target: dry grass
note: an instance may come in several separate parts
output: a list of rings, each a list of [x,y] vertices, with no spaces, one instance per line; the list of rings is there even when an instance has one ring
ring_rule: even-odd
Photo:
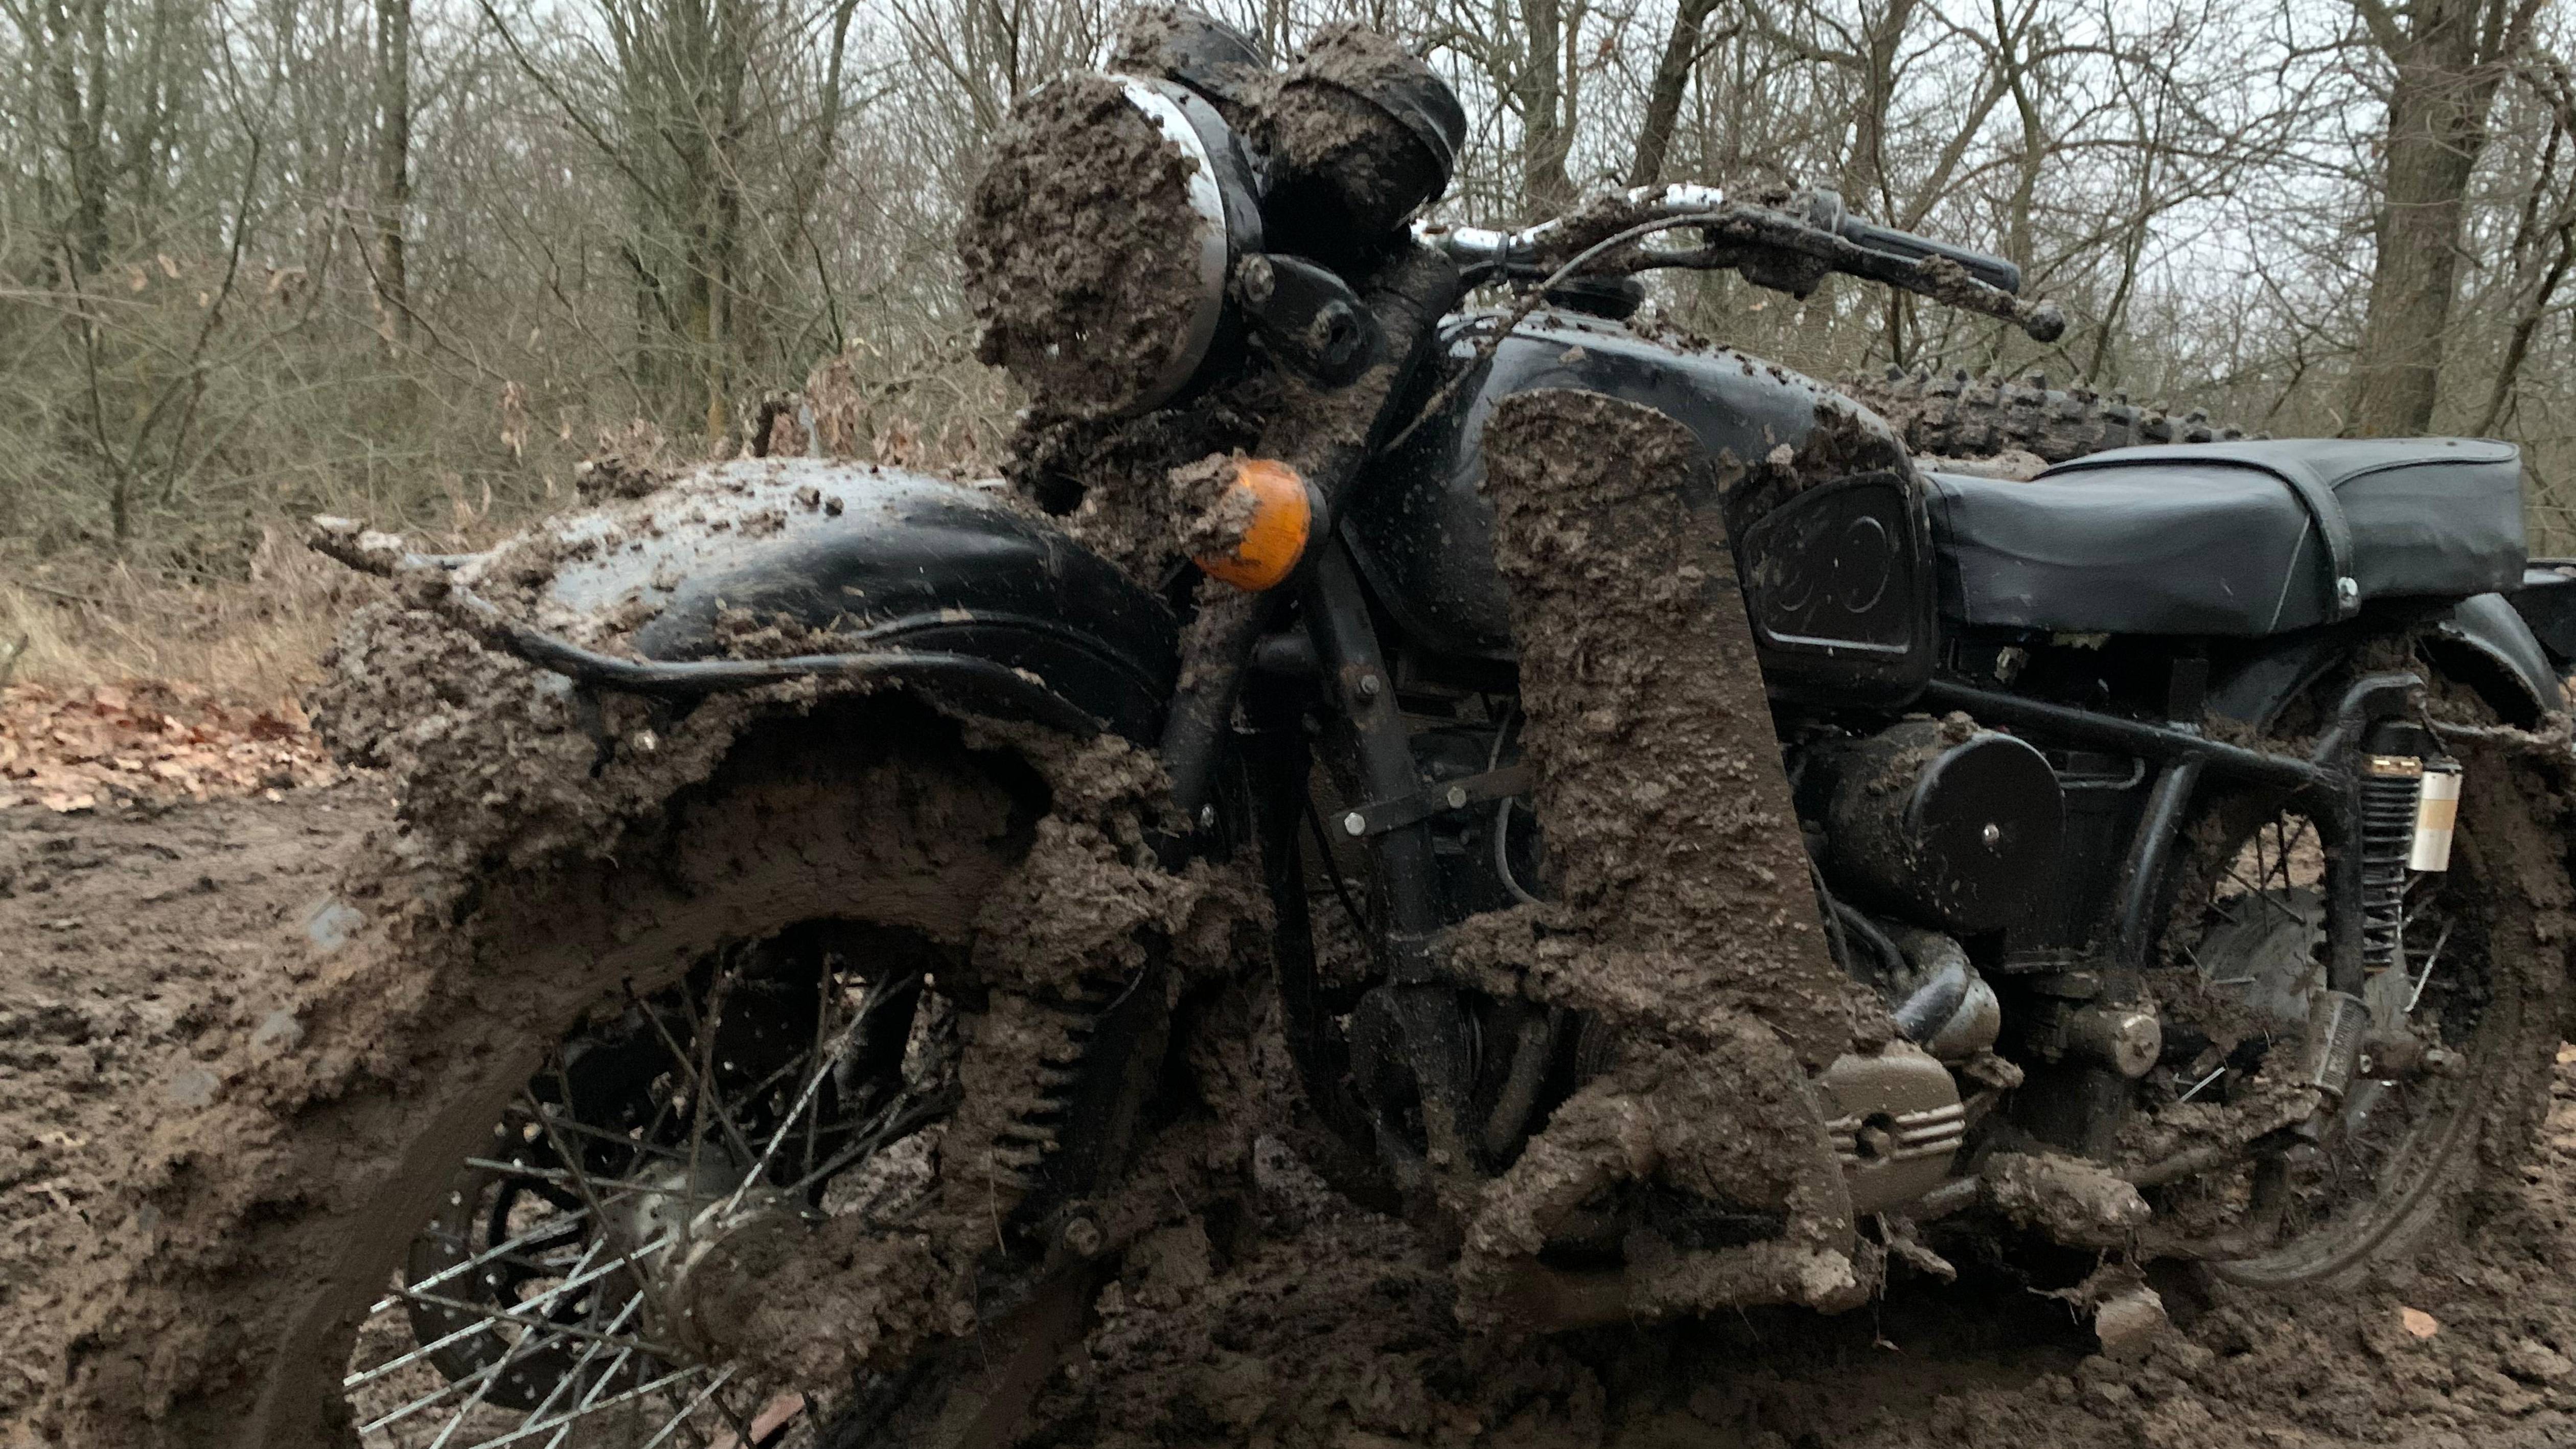
[[[260,487],[242,479],[154,520],[156,532],[119,550],[77,519],[79,496],[59,487],[0,489],[0,680],[65,690],[159,680],[199,688],[227,702],[265,708],[292,696],[317,676],[319,659],[352,609],[382,595],[380,585],[302,547],[303,515],[324,512],[354,516],[442,553],[477,550],[574,501],[570,480],[581,457],[613,453],[672,471],[741,449],[740,427],[717,439],[672,435],[636,416],[535,429],[507,398],[496,420],[470,405],[451,409],[442,436],[418,415],[384,426],[407,440],[414,463],[349,472],[312,457],[279,463]],[[913,369],[859,347],[817,366],[805,383],[823,452],[887,465],[988,473],[1017,400],[999,374],[972,364],[952,347]],[[436,460],[470,454],[485,458],[472,473]],[[513,447],[491,457],[486,432],[495,426]],[[804,450],[801,428],[781,445]]]
[[[317,660],[350,610],[379,595],[376,583],[308,551],[279,524],[266,527],[247,557],[246,577],[202,583],[181,582],[147,573],[126,563],[70,556],[0,570],[0,680],[70,689],[135,680],[166,680],[196,686],[225,699],[262,705],[293,696],[317,675]]]

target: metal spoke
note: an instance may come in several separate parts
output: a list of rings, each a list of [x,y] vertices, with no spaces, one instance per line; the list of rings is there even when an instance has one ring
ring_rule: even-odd
[[[525,1424],[501,1437],[486,1441],[475,1449],[496,1449],[558,1428],[588,1414],[601,1412],[711,1371],[705,1365],[692,1365],[671,1372],[594,1404],[572,1410],[554,1419]]]
[[[757,1182],[786,1138],[840,1058],[843,1044],[837,1041],[829,1050],[786,1117],[779,1125],[766,1146],[728,1198],[717,1215],[719,1221],[729,1217],[753,1184]]]
[[[2305,926],[2306,920],[2282,902],[2270,892],[2245,881],[2232,865],[2226,870],[2229,878],[2245,888],[2249,895],[2282,914],[2284,918]]]
[[[677,1160],[685,1160],[686,1154],[677,1149],[645,1139],[633,1138],[580,1122],[577,1118],[566,1116],[553,1118],[552,1124],[555,1128],[634,1150],[654,1153]],[[553,1115],[540,1113],[541,1119]],[[532,1097],[527,1100],[532,1103],[536,1100]]]
[[[813,1044],[804,1060],[810,1061],[821,1056],[830,1037],[835,979],[831,958],[828,954],[818,963],[816,999],[816,1023]],[[801,1163],[805,1170],[811,1169],[820,1122],[820,1113],[807,1120]]]
[[[635,1002],[686,1079],[695,1111],[701,1115],[712,1105],[718,1121],[746,1160],[752,1155],[749,1144],[699,1073],[697,1066],[655,1013]],[[693,1177],[696,1163],[696,1149],[702,1138],[702,1122],[692,1126],[689,1152],[672,1151],[670,1155],[690,1163]],[[696,1024],[692,1009],[692,1029],[706,1035],[705,1029]],[[685,991],[682,996],[684,1008],[689,1004]],[[559,1059],[556,1069],[560,1077],[562,1070]]]
[[[651,1194],[667,1192],[666,1186],[616,1178],[599,1177],[569,1169],[535,1167],[483,1158],[467,1158],[466,1165],[554,1183],[569,1182],[578,1174],[595,1187],[613,1189],[618,1192]],[[586,1211],[584,1207],[569,1207],[564,1210],[578,1215]]]
[[[576,1419],[588,1413],[633,1358],[635,1350],[630,1346],[621,1348],[605,1370],[590,1384],[574,1407],[572,1417]],[[585,1346],[582,1356],[568,1373],[529,1414],[529,1420],[543,1416],[564,1389],[577,1380],[581,1372],[606,1345],[594,1343]],[[619,1326],[643,1304],[640,1291],[628,1300],[611,1326],[612,1330]],[[547,1449],[560,1449],[573,1430],[568,1422],[548,1444]]]
[[[640,1449],[657,1449],[729,1381],[737,1371],[735,1367],[729,1366],[717,1373],[713,1380],[684,1406],[679,1414],[663,1427],[660,1431]],[[750,1441],[747,1436],[742,1436],[742,1442],[747,1445]],[[720,1403],[718,1412],[724,1412],[724,1406]]]
[[[666,1323],[677,1321],[667,1310],[655,1290],[653,1276],[649,1273],[640,1273],[637,1280],[657,1318]],[[604,1207],[598,1200],[586,1178],[576,1175],[573,1184],[604,1228],[608,1221]],[[555,1136],[555,1122],[540,1108],[538,1112],[539,1125],[566,1161],[577,1161],[570,1154],[563,1152],[560,1139]],[[555,1069],[559,1082],[564,1076],[561,1053],[555,1053]],[[523,1091],[523,1099],[536,1108],[534,1097]],[[693,1180],[695,1164],[693,1160],[691,1166]]]
[[[585,1208],[560,1219],[550,1220],[502,1244],[493,1247],[474,1257],[450,1266],[409,1286],[419,1288],[434,1286],[468,1270],[515,1253],[540,1234],[553,1232],[589,1215]],[[370,1316],[384,1312],[395,1306],[399,1300],[390,1295],[377,1301],[369,1310]]]
[[[500,1360],[452,1380],[439,1389],[360,1427],[359,1434],[370,1433],[417,1412],[436,1405],[477,1384],[489,1381],[517,1355],[516,1346]],[[531,1329],[519,1342],[541,1335],[579,1336],[579,1331],[548,1320],[519,1320]],[[540,1306],[576,1286],[584,1286],[617,1267],[613,1265],[579,1284],[568,1283],[522,1306]],[[480,1332],[488,1329],[500,1318],[509,1315],[486,1313],[485,1317],[465,1332]],[[485,1312],[483,1305],[462,1305],[475,1312]]]
[[[540,1341],[554,1342],[553,1331],[561,1326],[549,1323],[545,1334],[533,1330],[521,1334],[491,1367],[471,1396],[442,1427],[428,1449],[444,1449],[472,1413],[484,1403],[494,1385],[501,1381],[509,1367]],[[576,1265],[572,1277],[577,1279],[581,1270],[606,1242],[603,1238],[593,1242]]]
[[[837,1154],[822,1167],[786,1187],[783,1192],[792,1197],[818,1182],[856,1163],[891,1141],[909,1134],[942,1112],[952,1109],[961,1098],[962,1092],[952,1084],[881,1125],[872,1125],[862,1139]],[[879,1113],[881,1118],[893,1113],[902,1103],[898,1100]]]
[[[583,1338],[619,1342],[634,1341],[636,1346],[660,1358],[679,1357],[679,1351],[649,1342],[623,1339],[601,1331],[525,1316],[524,1309],[550,1304],[563,1294],[612,1275],[640,1255],[669,1245],[674,1239],[666,1234],[600,1268],[572,1278],[534,1299],[527,1300],[514,1308],[497,1309],[490,1305],[407,1289],[399,1290],[399,1296],[411,1302],[458,1311],[484,1314],[480,1328],[503,1323],[514,1323]]]
[[[2421,972],[2414,984],[2403,1013],[2410,1017],[2416,1007],[2451,936],[2453,922],[2445,921],[2432,949],[2428,954]]]
[[[670,1359],[685,1357],[680,1350],[647,1341],[637,1341],[594,1329],[542,1320],[530,1321],[505,1312],[488,1315],[481,1327],[505,1321],[519,1322],[551,1332],[589,1341],[629,1343],[657,1358]],[[435,1295],[407,1294],[410,1299],[427,1305],[471,1312],[483,1311],[484,1305]]]
[[[2218,1080],[2227,1071],[2227,1067],[2224,1063],[2178,1096],[2177,1102],[2188,1102],[2202,1091]]]

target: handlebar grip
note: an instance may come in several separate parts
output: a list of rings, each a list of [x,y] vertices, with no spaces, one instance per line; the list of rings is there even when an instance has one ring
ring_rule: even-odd
[[[1935,256],[1955,261],[1976,280],[2010,294],[2019,295],[2023,284],[2019,266],[2002,258],[1848,217],[1839,225],[1840,234],[1858,246],[1916,261]]]

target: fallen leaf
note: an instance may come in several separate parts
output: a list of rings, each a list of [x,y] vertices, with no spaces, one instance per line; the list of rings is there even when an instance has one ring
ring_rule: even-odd
[[[2420,1340],[2432,1338],[2439,1333],[2441,1325],[2435,1317],[2428,1313],[2412,1307],[2400,1307],[2401,1324],[2408,1334]]]

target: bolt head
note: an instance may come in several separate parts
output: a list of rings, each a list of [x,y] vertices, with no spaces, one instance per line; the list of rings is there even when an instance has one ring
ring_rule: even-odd
[[[1060,1240],[1065,1250],[1079,1257],[1088,1258],[1096,1255],[1103,1246],[1104,1236],[1097,1222],[1087,1215],[1073,1217],[1061,1229]]]
[[[1365,834],[1367,825],[1365,815],[1354,810],[1343,817],[1342,824],[1347,834],[1357,837]]]
[[[1998,822],[1989,822],[1983,826],[1980,835],[1981,842],[1990,849],[1998,847],[2003,840],[2003,832]]]
[[[1372,672],[1361,675],[1358,686],[1360,694],[1367,698],[1377,698],[1383,691],[1383,682],[1376,673]]]
[[[1451,808],[1459,808],[1465,806],[1468,802],[1468,791],[1461,785],[1452,785],[1446,793],[1446,801]]]
[[[1201,828],[1213,828],[1217,821],[1217,811],[1213,804],[1203,804],[1198,815],[1198,822]]]

